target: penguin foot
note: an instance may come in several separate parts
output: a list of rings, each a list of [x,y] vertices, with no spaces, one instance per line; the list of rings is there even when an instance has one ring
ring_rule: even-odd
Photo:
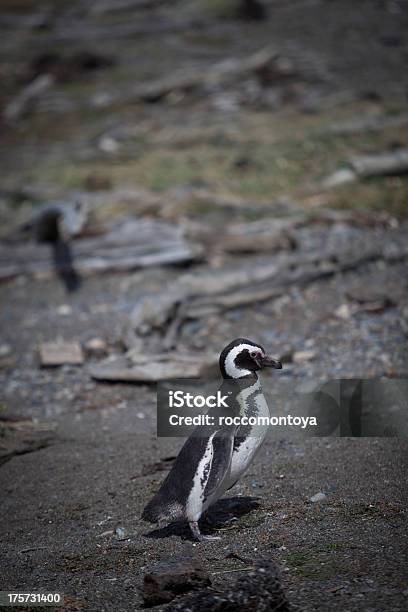
[[[195,539],[201,542],[204,541],[214,541],[219,540],[222,538],[220,536],[208,535],[201,534],[197,521],[190,521],[189,524],[192,533]]]

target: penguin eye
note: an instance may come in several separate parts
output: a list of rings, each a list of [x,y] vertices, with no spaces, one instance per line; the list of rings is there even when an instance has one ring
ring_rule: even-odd
[[[251,351],[250,356],[254,358],[255,356],[256,358],[257,354],[256,352],[252,352]]]

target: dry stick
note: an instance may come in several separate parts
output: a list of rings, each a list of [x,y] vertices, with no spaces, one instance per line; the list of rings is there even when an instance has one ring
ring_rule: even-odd
[[[225,570],[217,572],[212,572],[211,575],[218,575],[233,572],[248,571],[257,569],[253,566],[249,566],[247,567],[239,568],[237,569]]]
[[[180,231],[163,222],[145,222],[132,220],[113,227],[107,235],[96,238],[86,238],[72,242],[72,254],[75,270],[82,275],[111,271],[116,273],[154,265],[167,265],[193,261],[202,258],[201,248],[186,241]],[[50,258],[49,245],[23,244],[14,247],[11,258],[9,245],[0,242],[0,280],[4,281],[20,275],[25,275],[37,277],[50,277],[53,272],[53,263]],[[134,237],[128,229],[133,222],[136,235],[140,236],[138,244],[134,244]]]
[[[37,547],[32,547],[20,550],[20,554],[28,553],[29,552],[33,552],[39,550],[47,550],[47,547],[43,546],[39,546]]]

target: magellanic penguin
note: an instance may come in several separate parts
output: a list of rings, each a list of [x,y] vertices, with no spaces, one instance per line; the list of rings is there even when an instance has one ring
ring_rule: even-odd
[[[261,425],[219,425],[219,420],[215,419],[216,425],[200,428],[200,436],[194,433],[188,438],[177,457],[175,463],[156,494],[143,510],[142,518],[147,521],[160,524],[183,519],[188,520],[193,536],[200,541],[220,538],[201,534],[197,523],[203,513],[237,482],[250,465],[261,445],[267,432],[267,426]],[[228,409],[224,409],[224,414],[235,416],[271,416],[257,374],[263,367],[282,368],[282,363],[266,354],[262,346],[247,339],[238,338],[225,347],[220,355],[220,369],[224,380],[220,389],[222,394],[227,396]]]

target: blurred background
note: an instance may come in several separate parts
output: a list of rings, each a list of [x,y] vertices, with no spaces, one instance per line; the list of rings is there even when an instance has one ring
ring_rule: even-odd
[[[170,0],[2,0],[0,16],[0,280],[1,284],[0,341],[0,456],[4,514],[5,574],[10,587],[62,586],[74,598],[70,610],[86,605],[115,610],[141,605],[141,596],[124,590],[114,571],[120,565],[127,581],[142,576],[144,564],[160,557],[162,542],[173,552],[183,550],[184,539],[140,540],[143,528],[136,517],[177,453],[178,440],[155,440],[155,382],[217,373],[218,352],[236,336],[258,341],[285,363],[282,372],[264,384],[283,398],[283,389],[320,379],[407,377],[408,291],[406,263],[408,252],[408,3],[403,0]],[[268,524],[278,516],[290,517],[273,554],[285,568],[285,583],[293,599],[305,609],[321,609],[335,593],[338,609],[362,608],[361,592],[368,610],[404,609],[399,519],[405,502],[403,459],[396,440],[275,440],[237,491],[262,496],[271,513],[255,513],[255,523],[245,522],[232,535],[244,552],[255,536],[265,555],[272,547]],[[393,423],[402,422],[404,382],[392,397]],[[308,501],[321,492],[332,504],[326,512]],[[19,549],[38,553],[36,570]],[[382,414],[385,435],[399,434]],[[115,563],[100,562],[100,546]],[[354,540],[354,549],[344,535],[345,523]],[[338,572],[347,577],[338,589]]]

